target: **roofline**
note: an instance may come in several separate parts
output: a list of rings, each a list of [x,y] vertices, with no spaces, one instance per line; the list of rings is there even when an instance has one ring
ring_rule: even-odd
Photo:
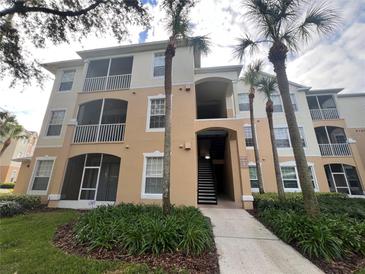
[[[221,66],[211,67],[195,68],[194,73],[195,74],[216,73],[223,72],[238,72],[238,74],[240,73],[243,67],[242,65],[232,65],[230,66]]]
[[[57,69],[62,68],[75,67],[83,65],[83,60],[81,59],[69,59],[71,60],[58,61],[56,62],[42,63],[41,66],[50,72],[54,74],[56,73]]]
[[[15,158],[10,161],[25,163],[23,162],[30,162],[32,158],[30,157],[21,157],[19,158]]]
[[[334,93],[336,94],[342,91],[345,88],[329,88],[325,89],[311,89],[306,92],[309,94],[317,94],[330,93]]]
[[[353,93],[341,93],[336,96],[341,98],[345,97],[360,97],[365,96],[365,92],[355,92]]]
[[[294,86],[298,87],[298,91],[306,91],[310,89],[311,89],[311,87],[302,85],[291,81],[288,81],[289,84]],[[260,71],[260,73],[270,77],[275,77],[276,79],[276,76],[272,74],[266,72]]]
[[[100,57],[113,55],[117,55],[149,51],[161,50],[165,50],[169,40],[161,40],[163,41],[158,41],[143,43],[137,43],[133,44],[116,46],[112,47],[108,47],[92,49],[87,50],[77,51],[76,52],[82,59],[86,59],[92,57],[96,57],[94,56]],[[181,39],[177,41],[177,47],[185,47],[189,46],[186,40]]]

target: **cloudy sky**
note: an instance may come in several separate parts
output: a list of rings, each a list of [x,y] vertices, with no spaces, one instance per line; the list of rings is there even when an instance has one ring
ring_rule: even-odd
[[[345,92],[365,92],[365,0],[331,0],[331,5],[338,10],[342,18],[342,22],[337,32],[328,37],[322,38],[317,37],[308,44],[302,46],[300,53],[290,55],[288,60],[287,71],[290,80],[315,88],[331,88],[340,87],[345,88]],[[232,57],[232,45],[236,44],[236,38],[246,33],[255,34],[255,27],[245,20],[243,16],[242,0],[200,0],[199,4],[192,10],[191,21],[194,26],[191,35],[209,35],[212,42],[212,52],[202,60],[202,66],[215,66],[236,64],[240,63]],[[20,123],[30,130],[39,131],[47,105],[53,80],[52,75],[48,74],[50,78],[45,82],[43,90],[35,85],[24,88],[9,88],[6,81],[0,82],[0,106],[9,110],[16,114]],[[44,49],[28,49],[35,58],[41,62],[49,62],[77,58],[75,51],[85,49],[113,46],[118,45],[113,37],[107,35],[103,38],[89,37],[81,42],[54,46],[50,45]],[[162,40],[167,39],[168,35],[163,26],[163,20],[164,14],[159,7],[159,0],[143,0],[148,7],[153,17],[151,29],[147,30],[134,26],[130,28],[130,36],[121,44],[126,44]],[[247,63],[253,58],[267,58],[264,50],[255,57],[248,57],[243,61]],[[271,66],[268,62],[265,67],[265,71],[272,72]]]

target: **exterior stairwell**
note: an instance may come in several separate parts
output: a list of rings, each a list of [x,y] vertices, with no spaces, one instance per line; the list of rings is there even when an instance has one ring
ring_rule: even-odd
[[[215,178],[212,165],[210,161],[208,160],[199,160],[198,167],[198,204],[217,204],[217,200],[216,185]]]

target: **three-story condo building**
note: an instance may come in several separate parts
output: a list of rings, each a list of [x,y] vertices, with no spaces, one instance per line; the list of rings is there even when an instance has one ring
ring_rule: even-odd
[[[41,195],[50,207],[88,208],[100,205],[124,202],[141,203],[160,203],[162,196],[164,117],[164,51],[167,41],[81,51],[77,52],[81,59],[44,64],[45,68],[56,76],[37,146],[31,161],[24,161],[16,187],[15,192]],[[179,205],[220,204],[250,208],[253,200],[252,192],[257,191],[257,180],[249,118],[248,89],[240,78],[242,65],[200,68],[200,53],[184,42],[179,42],[173,62],[171,197],[172,203]],[[360,147],[364,156],[365,127],[357,116],[347,118],[357,120],[351,129],[347,128],[344,114],[349,116],[354,105],[346,101],[342,108],[337,94],[341,89],[316,90],[294,83],[290,83],[290,90],[315,190],[323,192],[342,192],[351,195],[363,195],[365,178],[364,160],[361,156]],[[274,126],[284,187],[287,192],[301,191],[281,99],[279,93],[274,96]],[[276,185],[264,96],[257,93],[254,105],[257,135],[265,192],[276,192]],[[354,101],[364,101],[365,97],[360,94]]]

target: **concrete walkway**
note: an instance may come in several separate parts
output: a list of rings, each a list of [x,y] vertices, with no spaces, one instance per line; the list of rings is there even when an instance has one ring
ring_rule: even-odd
[[[212,222],[215,240],[219,256],[219,260],[220,272],[224,274],[248,273],[252,274],[259,273],[280,273],[301,274],[324,273],[294,249],[280,240],[267,229],[246,211],[241,209],[204,208],[200,208],[204,215],[209,216]]]

